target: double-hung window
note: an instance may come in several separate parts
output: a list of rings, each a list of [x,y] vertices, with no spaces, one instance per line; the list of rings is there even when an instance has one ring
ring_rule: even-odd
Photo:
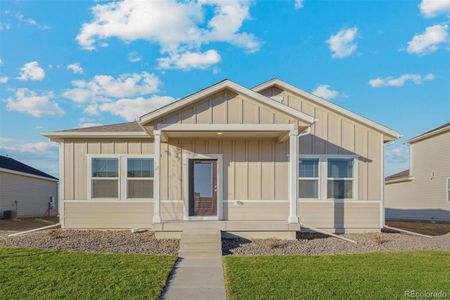
[[[299,198],[314,199],[319,198],[319,159],[311,158],[307,158],[303,159],[300,159],[299,164]]]
[[[154,173],[154,162],[152,156],[146,155],[97,155],[99,156],[88,155],[89,162],[88,175],[88,199],[101,200],[151,200],[153,197]]]
[[[353,199],[353,190],[354,180],[353,175],[354,159],[336,159],[328,159],[328,163],[327,194],[327,199]]]
[[[153,159],[149,158],[127,158],[127,199],[146,199],[153,198],[153,188],[154,172]]]
[[[91,198],[104,198],[119,199],[119,158],[92,158],[91,167],[92,174],[91,175]]]

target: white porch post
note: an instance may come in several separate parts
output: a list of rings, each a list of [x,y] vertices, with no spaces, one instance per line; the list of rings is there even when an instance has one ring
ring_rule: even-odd
[[[297,208],[298,204],[298,181],[299,147],[299,135],[297,130],[291,130],[289,134],[289,212],[288,223],[298,223],[299,221]]]
[[[154,184],[153,191],[154,195],[153,200],[153,208],[154,212],[153,217],[153,223],[161,223],[160,210],[160,166],[161,144],[161,134],[160,130],[154,130]]]
[[[59,142],[59,172],[58,193],[58,207],[59,221],[61,225],[61,228],[65,228],[65,217],[64,190],[64,182],[65,178],[64,165],[64,140],[63,140]]]

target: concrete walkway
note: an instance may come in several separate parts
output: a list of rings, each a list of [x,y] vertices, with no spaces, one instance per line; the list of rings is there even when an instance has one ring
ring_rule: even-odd
[[[221,231],[207,222],[194,222],[183,225],[183,231],[180,243],[179,259],[169,279],[168,285],[161,299],[187,299],[212,299],[226,299],[221,254]]]

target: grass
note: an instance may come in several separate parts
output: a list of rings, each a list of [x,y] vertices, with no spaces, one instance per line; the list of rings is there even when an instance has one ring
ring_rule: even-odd
[[[158,299],[176,258],[169,256],[154,256],[127,254],[99,254],[44,250],[34,249],[0,248],[0,299]]]
[[[405,298],[405,291],[409,290],[420,291],[443,291],[450,295],[449,275],[450,265],[450,252],[397,252],[393,253],[380,253],[322,256],[292,256],[226,257],[224,261],[227,284],[227,292],[230,299],[359,299],[382,299]]]

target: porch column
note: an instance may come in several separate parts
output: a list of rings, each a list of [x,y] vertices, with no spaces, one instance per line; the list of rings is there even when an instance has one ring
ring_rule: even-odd
[[[299,221],[297,208],[298,204],[298,172],[299,150],[299,135],[297,130],[291,130],[289,134],[289,212],[288,223],[298,223]]]
[[[154,130],[154,181],[153,194],[154,192],[153,201],[153,211],[154,209],[153,218],[153,223],[161,223],[160,210],[160,166],[161,144],[161,134],[160,130]]]

